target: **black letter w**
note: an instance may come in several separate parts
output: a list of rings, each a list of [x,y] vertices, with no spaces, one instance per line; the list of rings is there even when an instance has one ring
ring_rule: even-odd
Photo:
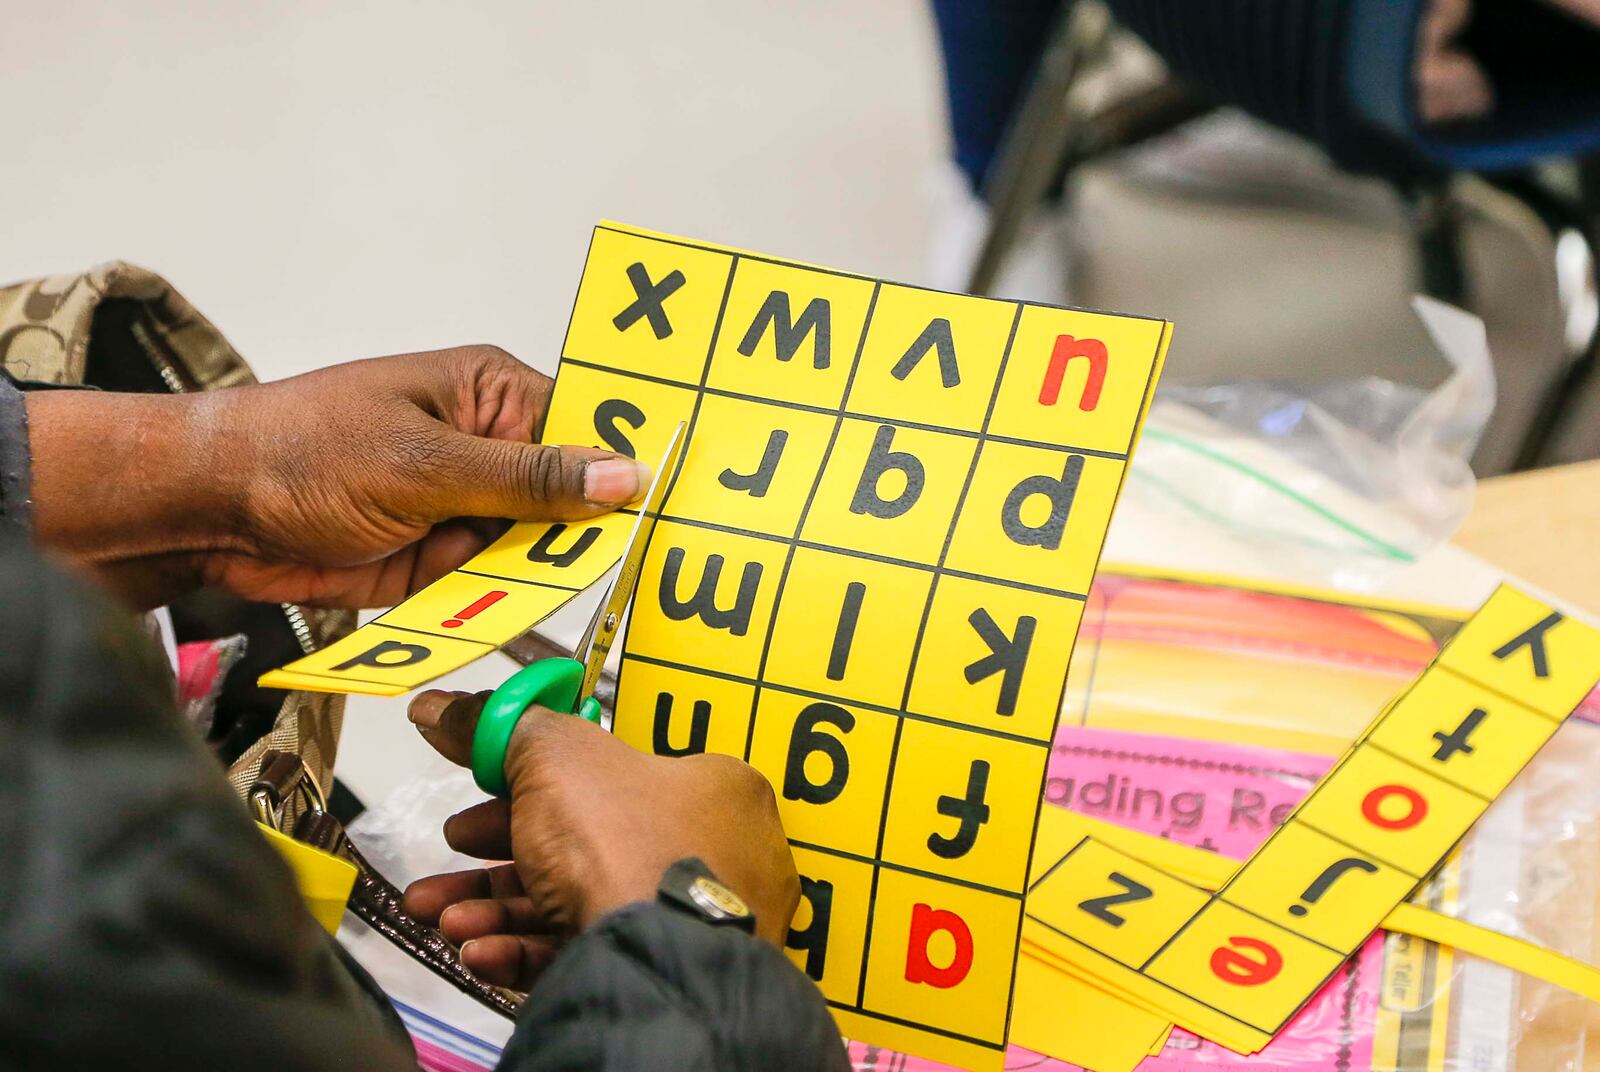
[[[773,290],[764,301],[738,347],[738,352],[747,357],[752,356],[768,326],[772,326],[774,345],[778,361],[791,361],[808,334],[815,330],[813,363],[816,369],[824,369],[830,366],[831,326],[830,303],[824,298],[812,298],[797,321],[791,321],[790,297],[785,291]]]
[[[704,571],[693,594],[686,602],[677,599],[678,581],[686,555],[682,548],[672,547],[667,552],[659,587],[660,604],[664,614],[671,620],[682,621],[698,616],[712,629],[727,629],[735,636],[746,635],[763,568],[760,562],[749,562],[743,568],[733,607],[724,611],[716,606],[716,591],[725,560],[721,554],[709,554]]]

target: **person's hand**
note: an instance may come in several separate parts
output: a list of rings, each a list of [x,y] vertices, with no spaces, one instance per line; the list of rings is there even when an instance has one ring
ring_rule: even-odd
[[[466,561],[504,530],[504,520],[572,520],[616,508],[640,496],[649,483],[649,468],[617,455],[593,449],[536,445],[553,382],[495,347],[477,346],[353,362],[277,382],[199,394],[167,396],[81,392],[36,392],[28,396],[36,535],[39,542],[85,565],[137,604],[156,605],[187,585],[210,584],[258,601],[361,607],[390,605]]]
[[[462,963],[490,983],[526,989],[563,943],[614,910],[653,898],[665,870],[680,858],[697,856],[756,913],[758,935],[780,945],[799,901],[799,881],[769,783],[750,766],[727,756],[654,757],[633,749],[585,720],[534,706],[521,718],[505,760],[510,800],[493,799],[453,815],[445,825],[445,839],[455,850],[487,860],[512,860],[507,864],[417,880],[405,891],[405,909],[461,945]],[[413,699],[409,717],[442,755],[461,765],[469,764],[472,734],[486,696],[430,690]]]
[[[1484,116],[1495,108],[1495,92],[1485,70],[1460,39],[1472,21],[1474,0],[1427,0],[1419,30],[1415,74],[1418,113],[1425,124],[1433,125],[1464,121]]]

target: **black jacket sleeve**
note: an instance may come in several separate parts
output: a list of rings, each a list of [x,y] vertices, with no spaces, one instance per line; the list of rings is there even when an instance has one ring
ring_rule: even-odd
[[[30,490],[30,457],[24,396],[9,374],[0,368],[0,540],[24,536],[29,532],[31,511]]]
[[[848,1072],[844,1045],[818,989],[775,948],[740,931],[708,925],[685,914],[655,904],[643,904],[615,913],[565,948],[529,996],[498,1072],[831,1072]]]
[[[216,763],[175,712],[161,657],[125,614],[43,562],[24,542],[0,538],[0,1067],[93,1069],[342,1070],[415,1070],[415,1058],[336,956],[333,943],[306,912],[286,868],[247,817]]]
[[[0,1067],[261,1070],[396,1072],[417,1067],[391,1015],[362,990],[303,906],[285,866],[254,828],[214,761],[174,711],[160,654],[121,611],[47,564],[23,541],[0,537]],[[673,1070],[837,1072],[847,1068],[840,1038],[815,987],[772,946],[649,904],[617,913],[568,946],[532,993],[500,1068],[513,1072]]]

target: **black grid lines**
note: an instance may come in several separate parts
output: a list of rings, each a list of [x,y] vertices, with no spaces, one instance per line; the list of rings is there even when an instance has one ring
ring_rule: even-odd
[[[893,847],[886,844],[890,818],[890,803],[895,791],[896,765],[901,758],[902,742],[908,723],[923,723],[972,734],[968,740],[974,743],[999,739],[1034,746],[1046,755],[1054,732],[1040,741],[1032,734],[1013,734],[1005,732],[1004,728],[994,728],[953,721],[912,710],[912,696],[917,664],[924,651],[924,641],[934,613],[941,579],[948,577],[1014,591],[1020,591],[1075,600],[1081,603],[1087,594],[1022,581],[1005,579],[970,570],[983,570],[988,565],[980,561],[966,562],[957,553],[955,565],[966,566],[966,570],[952,568],[950,564],[952,545],[957,542],[957,527],[978,476],[985,445],[989,443],[1047,451],[1059,457],[1066,455],[1079,455],[1110,460],[1122,465],[1128,456],[1124,453],[1079,448],[996,433],[993,427],[997,404],[1000,397],[1025,311],[1032,303],[1006,302],[1011,308],[1010,325],[989,392],[982,420],[977,431],[940,424],[932,424],[905,416],[886,415],[855,411],[851,405],[851,395],[873,325],[875,313],[879,312],[878,299],[886,284],[877,280],[764,258],[746,254],[737,254],[731,264],[711,334],[711,341],[699,376],[698,391],[689,420],[689,449],[693,448],[695,427],[701,415],[703,398],[711,397],[779,407],[831,418],[832,423],[817,471],[803,500],[791,497],[790,502],[800,501],[800,508],[791,534],[787,536],[753,530],[738,524],[727,524],[703,517],[685,516],[692,512],[679,502],[680,509],[674,509],[675,500],[682,500],[676,473],[668,490],[661,516],[662,520],[698,529],[767,542],[773,554],[767,561],[770,574],[778,559],[776,544],[784,545],[781,558],[782,564],[776,571],[776,579],[773,584],[770,610],[765,617],[766,632],[760,639],[760,649],[758,658],[751,653],[755,667],[753,676],[749,676],[748,668],[741,667],[741,673],[729,673],[679,662],[671,658],[661,658],[632,652],[625,639],[622,667],[619,683],[619,696],[626,692],[627,669],[634,663],[652,665],[709,678],[718,678],[749,686],[751,695],[748,724],[742,728],[744,736],[742,754],[748,762],[760,748],[764,754],[772,739],[774,727],[768,726],[759,742],[757,736],[758,724],[763,716],[760,710],[763,696],[769,693],[805,697],[887,715],[894,716],[893,738],[888,747],[889,758],[882,786],[882,795],[875,834],[875,843],[868,841],[865,831],[852,847],[862,851],[849,851],[838,845],[821,844],[790,838],[795,847],[870,866],[872,870],[867,907],[866,933],[860,959],[853,1003],[847,1000],[830,1002],[836,1007],[850,1010],[889,1021],[900,1022],[891,1014],[868,1007],[867,983],[872,941],[873,918],[880,893],[879,880],[886,872],[896,872],[1005,898],[1016,904],[1022,896],[1020,889],[1004,889],[970,880],[984,876],[971,872],[937,873],[909,865],[909,861],[898,859],[904,854],[895,849],[891,854],[897,858],[893,861],[885,860],[885,852]],[[865,563],[870,562],[916,570],[926,575],[928,585],[925,596],[919,613],[906,606],[907,633],[912,629],[912,614],[916,615],[909,657],[897,653],[895,670],[901,657],[906,658],[904,678],[900,681],[898,705],[894,707],[888,691],[894,678],[880,682],[884,691],[879,703],[866,703],[843,693],[859,691],[852,687],[843,687],[836,693],[829,692],[827,684],[818,681],[815,689],[795,686],[805,683],[793,680],[771,680],[774,655],[773,646],[780,615],[787,599],[795,594],[792,574],[798,552],[814,551],[843,556]],[[861,279],[872,284],[871,296],[866,299],[865,312],[853,350],[850,367],[846,373],[837,406],[829,407],[813,404],[797,405],[780,398],[762,394],[728,390],[710,385],[712,381],[727,382],[724,375],[713,368],[718,365],[717,340],[723,336],[724,321],[730,315],[729,296],[747,283],[739,283],[741,267],[750,263],[779,265],[850,279]],[[816,540],[801,539],[808,521],[813,515],[813,506],[829,478],[829,464],[837,465],[838,448],[842,450],[840,437],[847,421],[930,433],[962,439],[969,443],[972,452],[955,498],[955,505],[943,519],[945,530],[935,561],[914,561],[900,556],[907,550],[891,546],[881,548],[886,554],[876,553],[880,548],[867,551]],[[690,386],[682,381],[655,377],[646,373],[593,362],[577,361],[564,357],[562,362],[598,370],[610,375],[683,387]],[[1002,1045],[996,1038],[972,1038],[953,1032],[942,1032],[975,1044],[997,1049]],[[1159,359],[1153,362],[1144,397],[1146,403]],[[1048,657],[1066,659],[1070,653],[1051,648]],[[955,486],[952,473],[948,467],[944,472],[952,479],[945,485],[947,495]],[[651,548],[650,557],[660,563],[661,548]],[[673,242],[658,236],[637,235],[655,242]],[[1020,925],[1011,950],[1014,958],[1020,937]],[[930,558],[934,548],[930,532],[926,550]],[[813,443],[821,443],[820,428],[815,428]],[[1035,818],[1041,802],[1036,794],[1033,804]],[[963,786],[952,785],[949,792],[958,795]],[[880,405],[866,405],[857,409],[882,409]],[[911,1026],[932,1031],[926,1024],[918,1023]],[[934,522],[929,517],[925,531],[932,529]],[[865,854],[868,843],[873,845],[870,856]],[[791,355],[780,355],[778,360],[787,361]],[[691,248],[699,248],[690,243],[678,243]],[[733,304],[743,306],[743,296]],[[828,400],[820,397],[813,399],[814,403]],[[809,597],[812,593],[807,592],[795,598]],[[905,837],[904,832],[896,834],[897,840]],[[732,742],[728,742],[729,751],[735,751]],[[844,997],[842,986],[836,997]],[[998,330],[992,338],[998,343]],[[864,872],[860,880],[865,884],[866,878]],[[845,342],[835,337],[835,344]],[[734,315],[742,316],[743,312],[735,311]],[[1096,539],[1103,538],[1103,534],[1096,534]],[[971,849],[962,849],[963,856]],[[758,385],[755,390],[760,391],[763,385]],[[618,231],[622,234],[632,234],[627,231]],[[1003,318],[996,327],[1004,324]],[[876,761],[881,762],[880,752]],[[788,677],[780,673],[780,679]],[[835,533],[827,532],[829,538]]]

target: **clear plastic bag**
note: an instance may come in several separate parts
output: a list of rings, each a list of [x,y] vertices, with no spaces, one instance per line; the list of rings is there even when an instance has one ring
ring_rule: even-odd
[[[1444,872],[1427,893],[1451,914],[1488,928],[1524,938],[1587,963],[1596,963],[1597,908],[1600,899],[1600,781],[1594,777],[1600,730],[1591,720],[1571,718],[1471,831],[1455,868]],[[1600,1007],[1570,992],[1495,964],[1457,955],[1451,979],[1452,998],[1459,1006],[1441,1072],[1581,1072],[1593,1065],[1586,1046],[1590,1030],[1600,1035]]]
[[[1146,553],[1116,556],[1149,561],[1185,560],[1151,545],[1165,539],[1193,539],[1196,526],[1213,529],[1220,540],[1248,545],[1290,574],[1311,581],[1371,592],[1382,580],[1452,534],[1471,508],[1475,483],[1469,460],[1494,406],[1495,380],[1482,322],[1467,313],[1419,296],[1413,306],[1452,370],[1445,382],[1430,392],[1372,377],[1297,386],[1251,381],[1212,385],[1163,384],[1141,438],[1112,541],[1136,526]]]
[[[462,994],[347,912],[337,937],[383,988],[411,1034],[421,1068],[429,1072],[475,1072],[492,1068],[512,1031],[512,1023]],[[447,817],[484,799],[470,772],[434,756],[423,774],[395,789],[386,799],[374,803],[350,824],[347,832],[377,871],[402,889],[410,882],[428,875],[483,867],[484,861],[456,853],[446,845],[441,830]]]

